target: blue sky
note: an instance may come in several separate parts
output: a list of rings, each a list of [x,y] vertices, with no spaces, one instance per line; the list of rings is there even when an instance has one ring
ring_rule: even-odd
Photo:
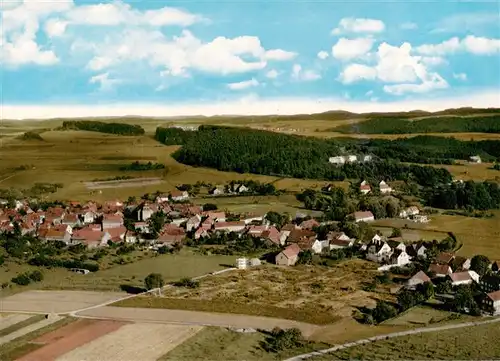
[[[84,112],[93,115],[110,115],[109,111],[148,115],[170,113],[180,114],[201,113],[278,113],[311,112],[340,108],[351,110],[404,110],[414,108],[436,109],[451,106],[500,106],[500,3],[490,2],[344,1],[149,1],[71,1],[4,0],[1,7],[2,79],[3,112],[11,117],[61,116]]]

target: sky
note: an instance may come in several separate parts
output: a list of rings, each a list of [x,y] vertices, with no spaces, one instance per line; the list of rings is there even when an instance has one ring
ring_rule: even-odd
[[[155,116],[237,114],[279,114],[310,113],[340,109],[359,112],[367,111],[432,110],[463,106],[500,107],[500,1],[494,1],[362,1],[194,0],[160,1],[2,0],[0,10],[1,118],[44,118],[64,116],[148,115]]]

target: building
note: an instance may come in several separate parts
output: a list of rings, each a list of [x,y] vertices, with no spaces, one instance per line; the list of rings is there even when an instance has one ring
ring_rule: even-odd
[[[361,193],[365,195],[371,192],[371,187],[368,183],[367,181],[363,180],[360,185],[359,189]]]
[[[102,229],[105,230],[111,228],[117,228],[123,226],[123,217],[119,215],[111,214],[106,214],[103,216],[102,225]]]
[[[490,314],[496,315],[500,313],[500,291],[496,291],[486,294],[486,296],[483,300],[483,307],[486,311],[492,313]]]
[[[195,215],[187,220],[186,223],[186,231],[189,232],[199,227],[201,223],[201,216],[199,215]]]
[[[436,258],[436,262],[439,264],[444,264],[449,265],[454,260],[455,256],[456,255],[452,252],[442,252],[438,254]]]
[[[481,278],[479,282],[481,290],[485,292],[491,292],[500,290],[500,277],[497,275],[486,275]]]
[[[379,187],[380,193],[385,194],[390,193],[392,192],[392,188],[384,181],[383,180],[379,183]]]
[[[236,221],[232,222],[217,222],[214,226],[215,231],[224,232],[239,232],[244,231],[246,227],[245,222],[241,221]]]
[[[466,271],[462,272],[457,272],[450,275],[448,276],[451,280],[453,286],[455,286],[471,284],[474,282],[479,282],[479,275],[474,271]]]
[[[480,156],[478,155],[474,155],[476,156],[470,156],[469,159],[470,163],[478,164],[482,163],[482,160]]]
[[[334,156],[329,158],[329,163],[331,163],[337,165],[341,165],[345,164],[346,160],[343,156]]]
[[[275,257],[275,261],[277,265],[281,265],[292,266],[297,262],[298,258],[298,256],[301,250],[297,244],[293,243],[287,247],[282,251]]]
[[[175,190],[171,192],[170,193],[170,197],[172,200],[173,201],[184,201],[189,199],[189,194],[187,191],[183,191]]]
[[[219,195],[223,195],[225,193],[224,188],[225,187],[218,186],[209,190],[209,194],[212,195],[216,196]]]
[[[416,206],[411,206],[403,210],[399,213],[399,217],[402,218],[406,218],[418,215],[420,212],[419,208]]]
[[[248,261],[247,258],[237,258],[236,261],[236,267],[239,269],[246,269],[248,265]]]
[[[357,162],[357,156],[355,155],[348,155],[346,161],[349,163],[353,163]]]
[[[415,288],[417,285],[422,284],[427,282],[431,282],[431,280],[424,271],[419,271],[406,282],[406,287],[409,288]]]
[[[445,277],[451,275],[453,272],[450,266],[446,264],[434,264],[436,263],[429,265],[429,273],[433,273],[437,277]]]
[[[472,261],[468,258],[460,256],[456,256],[451,262],[451,267],[452,265],[453,270],[458,271],[465,271],[469,270],[471,262]]]
[[[383,262],[389,259],[393,252],[390,246],[386,242],[379,240],[381,241],[373,241],[368,245],[366,258],[374,262]]]
[[[365,211],[363,212],[356,212],[352,215],[356,223],[361,222],[371,222],[375,220],[373,213],[369,211]]]
[[[362,161],[365,162],[371,162],[373,158],[371,155],[365,155],[362,157]]]
[[[406,248],[407,253],[413,258],[418,258],[420,257],[425,258],[427,257],[426,252],[427,250],[423,243],[418,242],[412,244]]]
[[[389,264],[392,266],[403,266],[410,263],[410,256],[404,251],[406,250],[399,249],[395,249],[391,255],[389,259]]]

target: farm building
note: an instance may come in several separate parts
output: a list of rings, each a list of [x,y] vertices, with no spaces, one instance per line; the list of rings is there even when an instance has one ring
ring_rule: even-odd
[[[283,265],[290,266],[294,265],[297,261],[298,260],[298,256],[301,250],[297,244],[293,243],[287,247],[276,256],[275,261],[277,265]]]

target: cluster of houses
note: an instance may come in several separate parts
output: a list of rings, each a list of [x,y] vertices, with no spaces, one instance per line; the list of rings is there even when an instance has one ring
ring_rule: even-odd
[[[390,194],[393,190],[386,182],[382,180],[379,184],[379,190],[381,194]],[[367,181],[363,180],[360,185],[359,189],[360,193],[364,194],[365,195],[371,192],[372,190],[371,186],[370,185]]]
[[[330,157],[329,159],[329,163],[336,165],[343,165],[347,163],[367,162],[371,162],[374,158],[370,155],[362,155],[358,157],[358,155],[351,154],[351,155],[338,156]]]

